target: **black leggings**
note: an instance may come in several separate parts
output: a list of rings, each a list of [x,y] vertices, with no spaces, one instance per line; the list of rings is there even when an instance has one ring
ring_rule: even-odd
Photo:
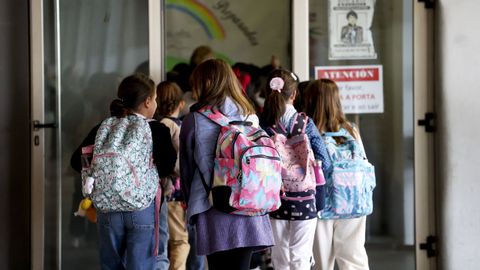
[[[238,248],[230,250],[222,251],[207,255],[207,258],[209,270],[250,270],[250,262],[252,254],[255,249],[254,247],[247,247],[245,248]]]

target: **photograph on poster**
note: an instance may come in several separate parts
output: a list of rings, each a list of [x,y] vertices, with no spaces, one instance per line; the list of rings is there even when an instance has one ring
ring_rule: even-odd
[[[325,78],[335,81],[339,88],[343,111],[347,114],[384,113],[383,90],[383,71],[381,65],[365,65],[363,66],[319,66],[315,67],[315,79],[320,79]]]
[[[329,0],[329,8],[328,12],[329,22],[329,60],[337,60],[376,59],[377,55],[375,51],[371,29],[374,13],[375,0]]]

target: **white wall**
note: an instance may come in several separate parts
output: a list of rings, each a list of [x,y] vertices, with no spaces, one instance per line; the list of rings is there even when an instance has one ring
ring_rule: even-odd
[[[438,162],[437,166],[439,183],[437,195],[439,217],[440,257],[440,269],[479,269],[480,251],[480,172],[480,126],[477,121],[480,117],[480,25],[479,17],[480,7],[480,0],[438,0],[436,14],[437,22],[437,57],[438,62],[436,80],[436,110],[439,114],[437,141]]]

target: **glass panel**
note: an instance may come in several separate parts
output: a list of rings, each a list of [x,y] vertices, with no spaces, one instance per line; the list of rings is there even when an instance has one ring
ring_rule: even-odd
[[[290,44],[291,40],[291,24],[290,19],[291,15],[290,0],[264,0],[260,1],[252,0],[237,1],[217,0],[188,1],[176,0],[166,0],[166,70],[171,70],[177,63],[189,63],[191,54],[196,47],[203,45],[211,47],[218,58],[224,59],[232,65],[239,62],[253,64],[259,67],[269,64],[272,55],[276,55],[284,67],[290,68],[291,64]]]
[[[55,179],[48,175],[45,191],[47,200],[46,211],[46,244],[45,269],[58,269],[54,261],[56,254],[61,254],[61,268],[66,269],[100,269],[96,231],[96,225],[88,222],[83,218],[73,216],[81,199],[81,176],[70,168],[70,156],[93,126],[109,115],[109,106],[116,93],[116,89],[121,78],[138,71],[148,72],[149,47],[148,8],[148,0],[137,1],[125,0],[59,0],[59,21],[56,25],[54,17],[55,0],[45,0],[45,25],[46,76],[46,116],[55,111],[50,104],[60,98],[60,113],[61,139],[52,136],[46,138],[61,144],[60,160],[46,160],[47,171],[60,171],[58,195],[50,185],[50,179]],[[56,74],[55,43],[55,26],[59,24],[60,48],[60,76]],[[54,143],[47,144],[48,151],[55,152]],[[56,77],[60,78],[61,87],[48,87],[57,83]],[[55,212],[56,207],[61,207],[61,212]],[[60,248],[62,253],[55,253]]]
[[[376,167],[377,186],[374,192],[374,213],[367,218],[367,249],[371,269],[415,269],[414,230],[413,128],[412,65],[413,56],[412,45],[412,1],[332,0],[310,0],[310,62],[312,79],[315,74],[315,67],[323,66],[327,67],[338,66],[379,65],[383,66],[383,100],[383,112],[355,114],[349,114],[348,118],[359,125],[369,161]],[[348,17],[356,17],[356,24],[363,29],[348,24]],[[347,15],[351,10],[355,11],[357,16]],[[349,101],[344,97],[343,104],[344,108]],[[372,18],[371,28],[369,25]]]
[[[45,222],[44,247],[44,263],[46,268],[57,269],[59,260],[60,222],[59,210],[60,204],[60,174],[59,170],[60,166],[60,139],[58,129],[44,128],[45,136],[45,193],[46,191],[44,218]],[[45,1],[43,8],[44,16],[44,78],[44,123],[56,123],[58,126],[58,87],[56,71],[57,70],[55,35],[55,14],[54,1]]]

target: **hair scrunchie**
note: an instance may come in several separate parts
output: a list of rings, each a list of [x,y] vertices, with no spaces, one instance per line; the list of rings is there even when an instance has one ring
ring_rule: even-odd
[[[270,88],[274,91],[278,91],[280,93],[284,86],[284,80],[282,78],[278,77],[273,77],[275,78],[272,78],[269,84]]]

